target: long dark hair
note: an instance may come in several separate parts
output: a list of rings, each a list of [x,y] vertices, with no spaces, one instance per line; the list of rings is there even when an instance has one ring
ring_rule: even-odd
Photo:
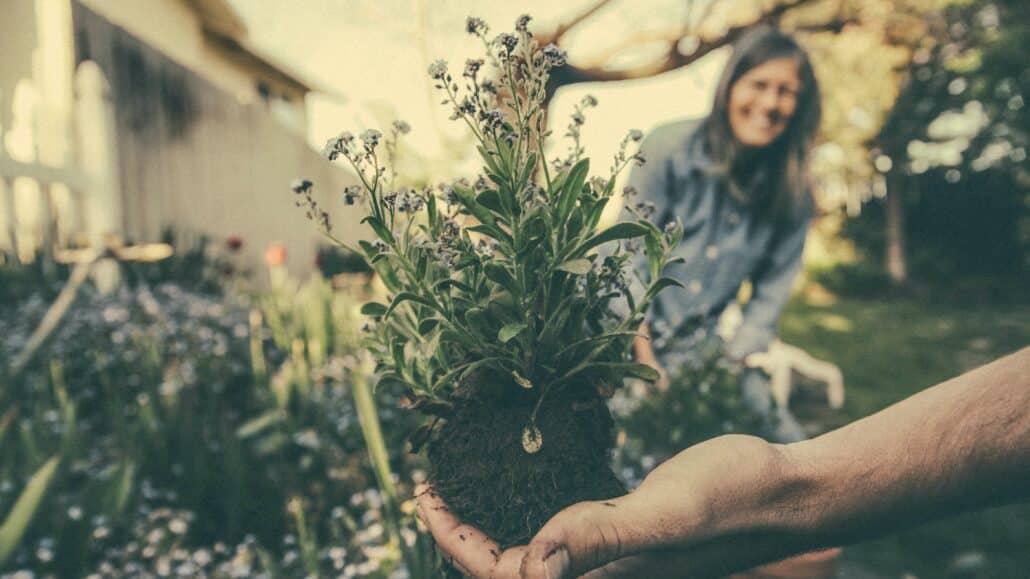
[[[715,171],[727,177],[729,193],[743,202],[767,207],[776,217],[786,217],[794,210],[811,206],[810,184],[807,166],[809,154],[821,117],[821,102],[818,85],[808,55],[791,36],[768,26],[760,26],[748,32],[735,43],[733,53],[722,74],[715,96],[713,109],[704,126],[705,146]],[[740,157],[743,147],[734,137],[728,115],[730,90],[735,82],[748,71],[766,62],[780,58],[791,58],[797,63],[800,85],[795,111],[783,134],[761,150],[751,162],[749,175],[765,175],[758,183],[740,183]]]

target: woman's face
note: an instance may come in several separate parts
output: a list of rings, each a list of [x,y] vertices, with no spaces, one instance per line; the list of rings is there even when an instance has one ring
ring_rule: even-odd
[[[785,57],[769,60],[749,70],[734,82],[730,89],[728,109],[729,124],[736,140],[747,147],[762,147],[770,144],[784,132],[796,109],[800,83],[797,64],[794,59]]]

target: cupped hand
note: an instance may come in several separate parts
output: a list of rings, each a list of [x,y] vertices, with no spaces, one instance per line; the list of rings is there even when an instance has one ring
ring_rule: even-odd
[[[420,514],[450,563],[469,576],[487,578],[554,578],[583,576],[591,579],[648,576],[679,577],[716,577],[764,560],[767,547],[743,556],[725,538],[744,525],[745,519],[759,512],[775,474],[782,469],[782,456],[774,447],[756,438],[744,436],[725,436],[691,447],[656,468],[635,491],[621,497],[575,504],[555,515],[528,544],[503,550],[481,531],[457,519],[428,485],[416,491]]]

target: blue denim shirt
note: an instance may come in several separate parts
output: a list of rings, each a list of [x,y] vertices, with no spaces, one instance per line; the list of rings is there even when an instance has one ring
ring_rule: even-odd
[[[787,219],[775,220],[736,200],[726,192],[724,178],[716,174],[703,148],[699,120],[685,120],[661,126],[648,135],[640,148],[647,162],[630,173],[627,184],[636,188],[642,200],[654,203],[656,209],[652,219],[660,227],[679,218],[684,226],[684,238],[673,254],[685,259],[684,263],[669,266],[664,274],[682,282],[685,288],[668,288],[658,295],[650,313],[651,327],[664,326],[674,335],[682,335],[695,328],[699,320],[711,326],[736,295],[742,283],[750,278],[753,286],[752,299],[744,306],[742,324],[727,346],[727,354],[738,359],[755,352],[766,350],[776,334],[777,321],[790,295],[794,280],[800,269],[802,252],[811,217],[811,208],[803,208]],[[662,362],[671,361],[656,339],[656,352]]]

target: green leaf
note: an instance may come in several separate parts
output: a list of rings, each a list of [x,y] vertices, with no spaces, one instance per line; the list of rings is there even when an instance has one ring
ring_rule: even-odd
[[[649,268],[649,279],[654,280],[660,275],[662,252],[661,242],[652,234],[645,236],[645,245]]]
[[[537,159],[537,155],[535,152],[531,152],[528,156],[525,164],[521,173],[518,177],[517,183],[522,184],[528,182],[536,166]]]
[[[427,210],[428,224],[434,238],[439,234],[439,215],[437,207],[436,195],[431,191],[428,196],[427,205]]]
[[[370,215],[361,220],[362,223],[368,223],[378,237],[389,245],[393,245],[395,241],[394,237],[390,231],[382,221],[376,217]]]
[[[648,301],[652,299],[661,291],[666,288],[673,286],[682,288],[683,284],[679,281],[675,279],[667,277],[663,277],[652,284],[645,294],[645,300]]]
[[[363,240],[359,240],[358,243],[361,248],[365,254],[366,259],[370,260],[376,256],[380,254],[370,242]]]
[[[586,275],[592,268],[592,262],[588,259],[584,258],[580,258],[567,261],[555,267],[555,269],[578,275]]]
[[[596,227],[600,220],[609,201],[609,199],[605,198],[594,202],[586,213],[587,214],[584,226],[586,230],[591,231]]]
[[[622,331],[620,332],[613,332],[590,337],[576,341],[564,347],[555,354],[552,358],[557,358],[569,351],[577,347],[585,345],[617,338],[628,337],[635,337],[641,335],[636,332],[630,331]]]
[[[476,307],[475,308],[471,308],[465,312],[465,319],[468,326],[473,330],[484,335],[485,338],[487,335],[486,327],[488,322],[487,318],[486,309]]]
[[[573,250],[568,257],[573,258],[579,257],[583,255],[592,248],[608,242],[623,239],[628,239],[638,237],[648,233],[648,228],[638,223],[632,222],[623,222],[612,226],[594,235],[583,242]]]
[[[412,301],[428,307],[433,307],[433,304],[424,298],[411,292],[399,292],[394,298],[389,306],[383,314],[383,319],[388,318],[393,311],[402,303],[406,301]]]
[[[131,461],[126,461],[121,465],[120,472],[120,476],[115,479],[114,485],[108,506],[107,515],[110,518],[116,518],[124,509],[132,493],[134,480],[136,469],[136,465]]]
[[[479,203],[476,199],[473,191],[469,188],[458,185],[454,185],[453,189],[455,196],[463,207],[483,224],[495,224],[495,218],[488,208]]]
[[[499,242],[501,250],[506,254],[511,253],[511,245],[513,241],[512,237],[498,226],[491,224],[481,224],[464,228],[465,230],[484,234],[489,236]]]
[[[398,291],[401,286],[400,281],[394,269],[387,260],[385,263],[377,262],[373,262],[373,267],[377,274],[378,273],[384,284],[390,292]]]
[[[556,210],[556,222],[560,224],[564,222],[581,193],[584,184],[589,171],[589,159],[584,159],[575,164],[570,171],[569,176],[563,184],[561,193],[558,199]]]
[[[402,378],[407,382],[409,377],[405,363],[405,347],[408,341],[404,339],[397,339],[391,343],[390,351],[394,362],[395,369],[400,373]]]
[[[34,517],[45,495],[55,476],[60,460],[58,456],[51,458],[40,468],[35,472],[15,502],[0,529],[0,566],[4,565],[11,554],[17,548]]]
[[[441,331],[441,341],[447,343],[445,342],[457,343],[462,345],[467,348],[476,348],[479,344],[478,340],[464,329],[458,330],[448,328]]]
[[[578,367],[576,373],[580,373],[592,370],[600,370],[612,374],[617,377],[632,377],[641,379],[650,382],[658,381],[659,373],[653,368],[645,364],[630,362],[593,362]],[[567,378],[573,374],[571,373],[566,376]]]
[[[426,318],[420,321],[418,327],[418,331],[420,335],[425,336],[440,324],[441,320],[435,317],[430,318]],[[437,335],[436,338],[440,338]]]
[[[501,201],[501,197],[497,190],[487,189],[480,193],[476,198],[477,202],[487,208],[499,214],[504,214],[505,212]]]
[[[491,173],[500,173],[500,169],[492,153],[482,146],[477,146],[477,149],[488,168]]]
[[[498,338],[501,343],[506,343],[516,336],[526,328],[527,324],[519,322],[511,323],[504,326],[498,331]]]
[[[280,409],[276,409],[265,413],[248,421],[239,427],[236,431],[236,437],[242,440],[250,437],[285,419],[287,415]]]
[[[466,284],[458,280],[447,278],[449,279],[444,279],[437,282],[432,286],[434,291],[442,292],[454,287],[468,294],[472,294],[474,290]]]
[[[488,263],[484,268],[484,272],[487,278],[500,285],[513,295],[521,295],[518,284],[512,274],[504,267],[496,263]]]
[[[386,315],[387,307],[381,303],[375,302],[368,302],[361,307],[360,312],[362,315],[374,317]]]
[[[6,434],[15,414],[15,409],[11,407],[0,419],[0,448],[3,448],[3,444]]]
[[[475,370],[490,364],[497,363],[499,367],[506,359],[501,357],[488,357],[465,365],[461,365],[449,371],[434,382],[432,389],[433,393],[446,382],[455,379],[458,383],[466,376]]]
[[[495,140],[495,141],[501,161],[499,168],[502,170],[496,172],[504,177],[510,174],[509,168],[513,157],[513,148],[503,139]]]

